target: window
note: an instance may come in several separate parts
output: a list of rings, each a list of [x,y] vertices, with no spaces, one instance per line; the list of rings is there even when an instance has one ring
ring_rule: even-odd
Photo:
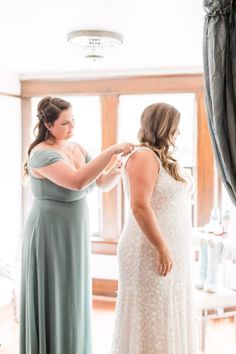
[[[108,146],[118,141],[137,141],[136,137],[139,127],[140,114],[147,105],[160,101],[172,104],[181,112],[180,130],[181,134],[177,142],[178,147],[177,154],[183,165],[192,172],[195,182],[195,191],[193,209],[193,226],[201,226],[207,223],[213,203],[213,190],[214,186],[213,175],[213,156],[207,126],[202,74],[183,74],[179,75],[166,75],[143,77],[113,78],[71,81],[46,80],[38,86],[37,82],[22,81],[22,94],[25,98],[23,102],[23,118],[28,122],[28,113],[31,108],[29,100],[38,91],[42,95],[47,95],[56,88],[56,92],[63,92],[67,99],[71,101],[74,107],[78,107],[79,117],[84,116],[83,120],[78,120],[78,139],[94,155],[100,151],[100,139],[103,146]],[[91,229],[96,233],[98,229],[103,231],[99,234],[103,239],[98,241],[104,243],[104,239],[113,240],[119,237],[124,218],[124,204],[119,187],[109,192],[103,194],[101,202],[90,204],[96,214],[95,221]],[[99,139],[99,143],[95,143],[95,149],[90,145]],[[26,133],[24,145],[29,138]],[[100,223],[101,210],[102,209],[102,219]],[[100,118],[103,120],[100,128]],[[80,123],[87,125],[80,127]]]

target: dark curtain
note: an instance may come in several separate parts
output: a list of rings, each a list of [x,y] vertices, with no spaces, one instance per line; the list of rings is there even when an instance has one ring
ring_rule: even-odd
[[[236,0],[204,0],[204,8],[206,12],[204,27],[203,52],[203,56],[205,88],[205,96],[208,124],[218,171],[224,185],[235,206],[236,206],[236,29],[235,25],[236,21]]]

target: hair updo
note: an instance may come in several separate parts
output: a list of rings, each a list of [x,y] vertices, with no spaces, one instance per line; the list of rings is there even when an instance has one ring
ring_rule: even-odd
[[[39,119],[39,120],[43,120],[45,122],[53,124],[58,118],[59,114],[63,111],[66,110],[71,107],[71,104],[67,101],[60,98],[48,96],[41,99],[42,100],[38,103],[37,110],[37,115]]]
[[[54,139],[50,132],[47,126],[52,126],[58,118],[61,112],[70,108],[71,108],[71,104],[67,101],[63,99],[56,97],[47,96],[42,98],[38,104],[37,109],[37,113],[38,121],[34,129],[35,140],[30,144],[28,151],[28,158],[32,150],[32,149],[40,143],[49,139]],[[26,175],[28,175],[28,167],[26,162],[24,166],[24,170]]]

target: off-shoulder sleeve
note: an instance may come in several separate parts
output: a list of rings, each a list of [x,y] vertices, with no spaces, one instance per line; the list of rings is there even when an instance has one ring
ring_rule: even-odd
[[[28,164],[30,168],[38,168],[42,167],[47,166],[56,162],[63,160],[63,158],[60,154],[55,151],[49,150],[37,150],[33,152],[29,159]]]

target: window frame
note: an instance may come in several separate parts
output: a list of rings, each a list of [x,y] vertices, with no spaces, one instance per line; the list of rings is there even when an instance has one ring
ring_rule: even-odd
[[[195,217],[197,221],[197,226],[204,226],[208,221],[210,211],[213,206],[214,176],[213,155],[207,123],[204,96],[204,88],[203,73],[197,74],[188,74],[122,77],[101,79],[83,80],[21,80],[21,86],[22,108],[22,127],[23,161],[26,157],[26,150],[30,142],[30,134],[29,130],[31,117],[31,98],[35,96],[58,95],[77,95],[99,95],[101,101],[102,123],[102,150],[112,144],[116,143],[118,119],[118,114],[119,96],[123,94],[128,95],[136,94],[165,93],[194,93],[196,98],[197,106],[197,176],[196,197],[197,209]],[[101,237],[98,239],[92,239],[92,250],[95,253],[106,254],[116,254],[116,249],[117,239],[121,232],[123,220],[122,209],[123,194],[121,190],[121,183],[111,191],[103,194],[102,199],[102,214]],[[23,205],[24,207],[25,193],[23,186]]]

